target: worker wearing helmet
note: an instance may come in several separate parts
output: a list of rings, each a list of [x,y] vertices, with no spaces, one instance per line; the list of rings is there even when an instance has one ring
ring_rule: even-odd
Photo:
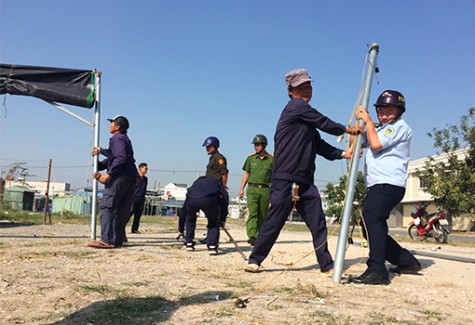
[[[206,168],[206,177],[218,180],[222,185],[224,189],[224,201],[226,203],[219,206],[220,212],[219,211],[220,216],[223,213],[227,215],[228,208],[229,198],[227,190],[228,171],[227,166],[227,159],[217,150],[220,146],[220,142],[218,138],[213,136],[208,136],[205,140],[202,145],[205,147],[207,152],[210,156],[208,164]],[[214,243],[210,246],[208,242],[208,235],[204,238],[199,240],[202,244],[207,243],[210,250],[214,250]],[[214,225],[208,224],[208,230],[210,230],[209,227]],[[219,233],[219,226],[217,229]]]
[[[369,244],[369,257],[367,261],[367,270],[361,275],[352,279],[352,282],[366,284],[377,284],[386,285],[390,283],[388,272],[385,266],[385,260],[396,266],[388,271],[398,273],[417,273],[421,268],[419,261],[407,250],[402,248],[388,233],[387,221],[391,212],[400,202],[404,196],[407,176],[407,168],[410,157],[410,146],[412,135],[412,130],[402,118],[406,108],[405,98],[400,92],[393,90],[385,90],[378,98],[375,105],[379,125],[374,124],[364,106],[357,107],[356,118],[364,121],[366,129],[363,138],[363,146],[368,148],[365,164],[365,180],[368,190],[363,211],[363,233]]]
[[[186,197],[183,209],[185,222],[186,226],[178,225],[182,227],[181,231],[184,231],[185,247],[187,251],[195,251],[195,234],[197,214],[200,210],[203,211],[207,219],[207,247],[210,255],[218,255],[220,232],[219,227],[226,224],[228,200],[226,191],[220,181],[206,176],[202,176],[197,179],[187,191]]]
[[[269,208],[270,198],[269,189],[271,181],[271,173],[274,159],[273,156],[266,151],[266,147],[268,143],[267,138],[261,134],[257,134],[253,139],[252,143],[256,151],[248,156],[243,166],[244,173],[240,189],[239,196],[242,200],[244,196],[244,187],[248,184],[246,196],[247,200],[248,217],[246,221],[246,228],[249,244],[254,245],[260,228],[267,214]]]
[[[210,157],[209,162],[206,169],[206,176],[212,178],[219,180],[222,184],[225,189],[228,178],[228,174],[227,163],[226,159],[218,150],[220,143],[219,139],[213,136],[209,136],[211,137],[206,138],[202,146],[204,146],[207,152]]]

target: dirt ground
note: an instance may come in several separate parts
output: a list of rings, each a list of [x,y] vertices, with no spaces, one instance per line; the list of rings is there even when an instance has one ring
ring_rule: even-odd
[[[321,274],[312,251],[310,232],[283,231],[267,260],[263,264],[263,271],[255,275],[241,271],[245,263],[225,234],[221,232],[221,255],[209,256],[205,245],[198,245],[195,252],[188,252],[175,240],[176,231],[152,224],[142,224],[142,234],[129,234],[129,242],[123,249],[101,250],[86,247],[89,237],[89,226],[82,225],[31,226],[1,222],[0,227],[1,274],[0,289],[0,324],[198,324],[474,324],[475,318],[473,313],[475,294],[475,264],[418,255],[423,267],[420,275],[395,276],[389,286],[369,286],[346,283],[348,274],[357,275],[364,271],[368,249],[361,247],[358,237],[346,252],[345,269],[341,283],[335,284],[332,278]],[[422,252],[474,258],[474,248],[428,243],[402,242],[403,247]],[[236,224],[227,224],[231,233],[247,256],[252,249],[246,242],[244,227]],[[335,254],[338,237],[332,235],[329,239],[330,251]],[[238,297],[245,301],[245,308],[235,307]],[[197,233],[201,235],[205,231],[202,222]]]

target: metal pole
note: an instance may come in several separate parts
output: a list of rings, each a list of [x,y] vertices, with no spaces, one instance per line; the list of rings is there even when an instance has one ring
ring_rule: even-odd
[[[100,118],[100,83],[101,71],[94,70],[96,78],[96,98],[95,102],[94,125],[94,147],[99,146]],[[92,187],[91,217],[91,239],[94,240],[96,239],[96,226],[97,204],[98,180],[93,180]],[[99,155],[95,155],[93,161],[93,171],[96,172],[98,171],[98,159]]]
[[[248,259],[236,242],[229,232],[225,227],[226,226],[221,225],[221,227],[225,232],[228,236],[229,238],[235,246],[238,251],[243,259],[245,261],[249,260]]]
[[[360,152],[362,141],[362,135],[358,134],[356,140],[352,158],[346,191],[346,196],[343,211],[340,229],[340,234],[338,239],[337,250],[335,258],[333,277],[333,280],[336,284],[340,282],[343,270],[344,260],[349,227],[350,218],[352,213],[353,201],[357,177]],[[369,46],[369,64],[367,70],[362,99],[360,104],[366,107],[368,106],[372,80],[376,67],[376,61],[379,50],[379,47],[375,42]],[[364,126],[364,122],[360,119],[358,123],[360,127]]]

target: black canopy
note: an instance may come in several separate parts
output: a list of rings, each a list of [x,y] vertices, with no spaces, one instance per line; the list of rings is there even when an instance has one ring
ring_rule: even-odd
[[[95,74],[93,70],[84,70],[31,66],[4,64],[0,64],[0,94],[6,94],[30,96],[39,98],[49,102],[57,102],[81,107],[90,108],[94,105],[95,97]]]

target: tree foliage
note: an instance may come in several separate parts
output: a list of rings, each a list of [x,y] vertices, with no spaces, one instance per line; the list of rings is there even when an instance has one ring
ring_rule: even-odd
[[[342,212],[345,199],[347,183],[347,176],[342,176],[339,180],[339,184],[335,185],[327,182],[326,188],[322,191],[326,196],[326,207],[325,212],[326,216],[333,218],[338,222],[340,222]],[[357,177],[356,185],[353,202],[352,213],[352,221],[355,222],[361,215],[359,210],[363,207],[367,189],[364,182],[364,177],[362,172],[358,172]]]
[[[427,135],[434,140],[434,148],[438,149],[439,153],[443,153],[447,155],[447,162],[435,161],[434,157],[429,157],[423,170],[417,170],[418,177],[424,181],[425,187],[425,191],[431,194],[434,198],[434,202],[437,206],[442,207],[447,210],[454,216],[458,216],[462,213],[475,213],[475,108],[470,108],[467,115],[462,116],[460,125],[447,125],[445,129],[437,130],[435,128]],[[455,151],[465,148],[467,153],[463,159],[458,158]]]

